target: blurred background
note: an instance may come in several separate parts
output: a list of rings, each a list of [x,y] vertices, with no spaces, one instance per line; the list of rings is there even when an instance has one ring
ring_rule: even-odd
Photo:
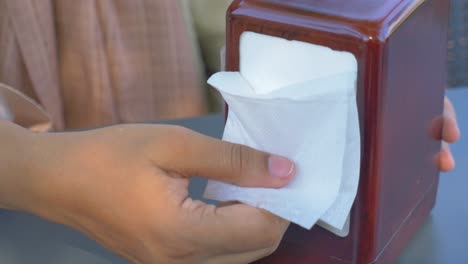
[[[192,15],[193,24],[196,31],[197,39],[201,48],[202,54],[202,61],[208,75],[219,70],[219,50],[224,44],[225,11],[231,0],[181,0],[185,10],[187,10],[187,14]],[[468,86],[468,0],[451,0],[451,12],[448,51],[448,87],[455,87]]]
[[[448,50],[448,69],[449,73],[448,84],[449,87],[455,87],[468,86],[468,0],[451,0],[451,12]]]
[[[0,81],[25,95],[44,108],[44,112],[49,115],[56,130],[89,128],[119,123],[144,122],[166,119],[174,119],[202,115],[222,109],[222,101],[206,83],[207,77],[220,70],[220,51],[225,41],[225,12],[232,0],[131,0],[41,0],[0,0]],[[451,0],[451,10],[449,40],[447,44],[448,60],[448,75],[447,86],[451,88],[468,86],[468,0]]]

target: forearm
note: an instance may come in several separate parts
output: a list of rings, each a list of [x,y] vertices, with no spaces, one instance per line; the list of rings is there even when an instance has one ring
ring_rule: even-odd
[[[25,210],[24,206],[24,201],[31,191],[32,181],[30,176],[32,171],[34,142],[33,140],[34,134],[28,130],[7,121],[0,120],[0,204],[0,208],[20,210]]]

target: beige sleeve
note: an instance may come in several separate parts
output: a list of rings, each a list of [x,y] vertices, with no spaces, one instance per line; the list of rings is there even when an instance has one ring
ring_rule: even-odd
[[[30,98],[18,91],[4,84],[0,83],[0,120],[8,120],[33,131],[40,132],[51,130],[51,124],[50,117],[42,107]]]

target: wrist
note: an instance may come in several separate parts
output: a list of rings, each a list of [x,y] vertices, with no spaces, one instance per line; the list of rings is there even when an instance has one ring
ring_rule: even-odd
[[[31,166],[34,159],[32,156],[32,144],[35,133],[9,122],[0,121],[0,140],[2,148],[0,150],[0,208],[16,210],[22,210],[21,206],[21,202],[24,198],[23,196],[30,188],[29,184],[31,175]]]
[[[47,161],[44,155],[48,150],[46,142],[49,136],[47,134],[37,133],[8,122],[0,122],[0,139],[2,147],[0,151],[0,208],[36,213],[43,193],[40,186],[43,185],[41,176],[45,170],[49,167]]]

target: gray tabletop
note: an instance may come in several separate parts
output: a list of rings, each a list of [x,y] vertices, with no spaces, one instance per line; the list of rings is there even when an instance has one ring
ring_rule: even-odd
[[[457,168],[452,172],[441,176],[437,204],[431,215],[404,251],[397,263],[403,264],[455,264],[468,263],[468,204],[468,200],[465,196],[468,185],[468,142],[465,136],[452,148],[457,162]],[[48,222],[32,215],[6,211],[0,211],[0,264],[16,264],[31,263],[64,264],[85,263],[90,264],[127,263],[79,233],[66,227]],[[182,120],[163,122],[182,125],[214,137],[220,137],[223,129],[223,116],[219,114],[204,117]],[[461,131],[468,133],[468,88],[450,90],[448,94],[457,109]],[[202,179],[194,179],[191,184],[191,195],[199,198],[205,183]]]

